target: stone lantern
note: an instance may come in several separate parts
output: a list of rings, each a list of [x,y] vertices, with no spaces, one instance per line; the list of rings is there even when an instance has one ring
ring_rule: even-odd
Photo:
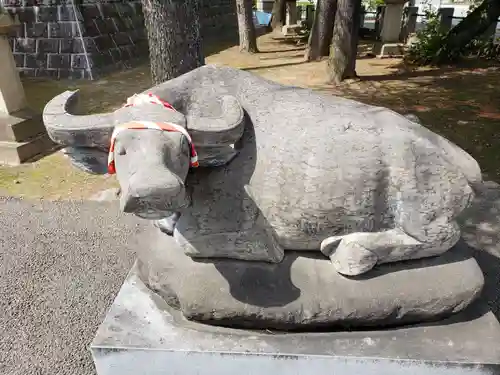
[[[9,14],[3,12],[0,16],[0,164],[16,165],[34,157],[49,148],[53,147],[42,121],[41,115],[30,110],[27,105],[24,89],[19,76],[8,39],[8,35],[19,25],[18,21],[13,19]]]
[[[282,31],[285,36],[294,36],[298,35],[302,27],[298,22],[298,17],[296,0],[286,0],[286,24],[283,26]]]
[[[386,5],[381,27],[380,39],[381,40],[375,43],[373,53],[378,57],[391,57],[402,56],[404,52],[404,45],[400,42],[400,37],[404,7],[408,0],[385,0]]]

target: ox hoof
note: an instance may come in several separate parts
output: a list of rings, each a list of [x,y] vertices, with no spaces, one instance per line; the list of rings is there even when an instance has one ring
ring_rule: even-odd
[[[324,240],[321,244],[321,252],[329,257],[336,271],[341,274],[347,276],[356,276],[364,273],[372,269],[378,263],[378,258],[376,254],[362,246],[353,238],[347,236],[342,238],[336,237],[331,237]]]
[[[175,226],[180,216],[180,213],[176,213],[168,217],[160,220],[154,221],[154,226],[160,229],[160,231],[170,236],[173,236]]]

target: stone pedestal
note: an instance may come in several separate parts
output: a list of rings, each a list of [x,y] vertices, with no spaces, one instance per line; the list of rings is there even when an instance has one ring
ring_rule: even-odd
[[[286,24],[288,25],[292,25],[297,24],[298,20],[298,15],[296,2],[295,0],[293,1],[287,1],[286,4]]]
[[[146,288],[133,268],[90,346],[98,375],[157,375],[161,374],[206,375],[231,375],[243,373],[247,375],[290,374],[341,375],[356,374],[373,375],[377,374],[392,375],[485,375],[496,374],[500,369],[500,325],[492,313],[481,303],[471,305],[469,309],[439,323],[376,331],[343,332],[331,333],[292,333],[238,330],[205,325],[184,320],[176,311],[170,310],[163,300]]]
[[[380,36],[380,41],[375,44],[373,52],[377,57],[398,57],[403,55],[404,51],[403,46],[400,42],[400,37],[404,5],[407,0],[387,0],[382,22]]]
[[[9,15],[0,15],[0,164],[17,165],[37,155],[54,146],[46,134],[42,121],[41,116],[28,108],[24,91],[8,41],[8,35],[16,25]]]

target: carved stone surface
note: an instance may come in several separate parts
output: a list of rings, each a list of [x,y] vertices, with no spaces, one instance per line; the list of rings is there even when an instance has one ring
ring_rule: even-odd
[[[187,318],[220,324],[291,329],[318,327],[382,326],[437,319],[465,309],[478,295],[483,285],[483,274],[459,241],[461,233],[456,218],[472,204],[474,187],[482,181],[478,163],[462,149],[419,124],[418,120],[381,108],[338,97],[324,95],[305,89],[280,85],[244,71],[225,67],[205,66],[146,91],[171,104],[178,112],[153,103],[123,108],[105,115],[71,116],[77,96],[69,91],[55,98],[45,106],[44,122],[53,140],[68,147],[68,155],[81,169],[103,174],[111,135],[116,125],[131,121],[170,122],[187,129],[199,154],[201,168],[190,168],[190,147],[183,133],[144,129],[124,129],[117,134],[114,145],[114,159],[120,190],[120,209],[157,222],[141,247],[142,273],[145,282],[171,304],[179,307]]]
[[[182,115],[152,104],[141,107],[122,108],[112,114],[74,117],[66,113],[66,106],[76,98],[72,93],[61,94],[46,106],[44,120],[50,135],[57,142],[76,147],[92,147],[107,150],[110,135],[115,125],[129,120],[170,121],[192,130],[194,144],[214,149],[233,145],[237,156],[227,165],[212,169],[203,168],[189,172],[188,146],[181,134],[152,130],[130,130],[120,133],[115,142],[120,152],[115,152],[118,179],[122,188],[121,202],[123,210],[152,218],[166,217],[177,211],[182,212],[174,232],[177,242],[189,256],[202,258],[221,257],[277,263],[283,259],[285,250],[321,251],[330,258],[335,269],[342,274],[355,275],[367,272],[377,264],[440,255],[458,242],[460,232],[454,218],[468,206],[473,196],[471,184],[482,180],[477,162],[457,146],[425,128],[392,111],[337,97],[327,96],[304,89],[284,86],[236,69],[205,66],[148,90],[174,106]]]

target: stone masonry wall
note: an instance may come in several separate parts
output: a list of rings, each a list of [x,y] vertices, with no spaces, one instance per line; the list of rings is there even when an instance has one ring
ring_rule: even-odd
[[[92,79],[104,73],[131,65],[148,57],[148,49],[141,4],[139,0],[0,0],[7,11],[18,18],[21,24],[11,36],[10,41],[18,69],[22,75],[59,78],[79,78]],[[205,41],[223,35],[237,37],[237,20],[234,0],[202,0],[201,13],[202,35]]]

